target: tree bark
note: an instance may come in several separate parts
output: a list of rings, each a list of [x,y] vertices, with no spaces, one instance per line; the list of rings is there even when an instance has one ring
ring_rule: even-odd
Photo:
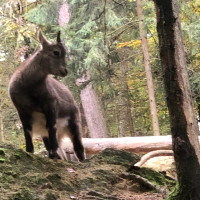
[[[173,148],[177,171],[178,181],[178,186],[175,197],[171,195],[171,199],[189,200],[200,200],[200,150],[198,138],[198,134],[199,132],[192,101],[191,92],[187,70],[184,48],[182,37],[177,1],[173,0],[164,1],[162,0],[154,0],[156,8],[157,20],[157,28],[159,39],[160,54],[164,77],[165,88],[167,97],[167,101],[170,117],[170,122],[172,134]]]
[[[171,150],[172,148],[172,143],[171,136],[144,136],[142,137],[130,137],[110,138],[83,138],[83,143],[85,150],[87,154],[95,154],[107,148],[113,148],[121,150],[125,150],[131,152],[143,154],[156,150]],[[64,138],[62,145],[62,147],[66,152],[73,153],[73,148],[71,142],[68,138]]]
[[[157,136],[160,135],[159,128],[159,124],[158,120],[156,104],[155,99],[154,89],[152,77],[150,61],[150,58],[148,50],[147,38],[147,34],[145,30],[144,23],[144,19],[142,11],[141,2],[141,0],[136,0],[137,8],[137,13],[139,21],[139,25],[140,35],[142,42],[142,46],[144,58],[144,62],[146,75],[147,81],[148,92],[150,105],[150,109],[152,122],[153,131],[153,135]]]
[[[117,115],[118,119],[119,135],[121,137],[128,136],[132,136],[134,135],[133,118],[132,120],[131,107],[129,97],[129,90],[127,82],[128,65],[128,61],[126,61],[126,54],[127,54],[125,50],[119,50],[118,53],[119,56],[121,61],[120,64],[120,74],[119,79],[120,83],[119,90],[116,103],[117,105]],[[125,58],[125,62],[124,60]]]
[[[4,136],[4,127],[3,120],[2,109],[0,105],[0,142],[4,142],[5,141]]]
[[[85,73],[81,78],[77,80],[77,84],[80,85],[86,83],[86,86],[81,90],[81,94],[80,95],[83,108],[89,131],[90,135],[90,137],[94,138],[98,138],[107,137],[107,132],[108,132],[106,124],[101,107],[98,97],[95,91],[92,86],[92,84],[91,82],[87,83],[90,79],[90,77],[88,73]]]

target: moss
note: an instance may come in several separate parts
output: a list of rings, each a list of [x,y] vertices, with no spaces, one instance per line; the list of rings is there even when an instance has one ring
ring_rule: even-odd
[[[6,158],[5,157],[5,149],[4,148],[0,148],[0,163],[1,163],[5,162]]]
[[[0,148],[0,156],[5,156],[5,149],[4,148]]]
[[[39,200],[39,198],[37,194],[32,191],[28,188],[22,188],[24,189],[20,189],[19,191],[9,198],[9,200]]]
[[[17,173],[15,171],[11,171],[9,168],[8,171],[5,171],[4,174],[8,175],[6,176],[11,176],[15,178],[17,177]]]
[[[117,150],[108,148],[104,150],[97,155],[96,155],[90,160],[94,161],[98,160],[101,163],[105,162],[105,163],[117,165],[121,165],[127,167],[134,164],[140,160],[140,157],[135,154],[133,154],[123,150]]]
[[[105,186],[105,181],[108,184],[116,184],[120,179],[119,175],[115,173],[114,173],[110,170],[105,170],[99,169],[101,170],[96,170],[92,172],[95,176],[96,174],[96,179],[98,184],[100,185],[102,181],[102,185]]]
[[[0,163],[1,163],[5,162],[5,158],[0,158]]]
[[[9,153],[10,154],[9,157],[10,162],[15,162],[16,164],[18,160],[21,162],[25,163],[27,165],[31,165],[34,160],[37,157],[33,157],[35,156],[31,153],[25,152],[24,150],[20,149],[13,149],[11,150],[10,148]]]
[[[78,184],[80,189],[83,190],[87,189],[88,188],[92,188],[96,182],[93,178],[89,177],[88,178],[82,179],[79,180],[79,184]]]
[[[51,182],[59,182],[61,180],[61,176],[58,174],[49,174],[51,175],[47,176],[47,179]]]
[[[49,180],[45,177],[36,176],[34,179],[35,184],[39,185],[43,185],[49,183]],[[50,186],[50,185],[49,184],[49,186]]]
[[[11,175],[13,174],[10,175],[5,172],[3,172],[0,178],[0,182],[6,184],[6,183],[11,184],[15,183],[15,180],[13,176]]]
[[[169,195],[165,200],[175,200],[179,199],[178,197],[179,193],[178,195],[179,191],[179,187],[178,182],[176,185]]]
[[[132,174],[133,173],[137,175],[141,175],[140,176],[145,178],[147,179],[154,184],[162,186],[166,186],[170,189],[168,190],[172,190],[176,184],[176,181],[173,180],[169,178],[165,177],[165,175],[161,173],[160,173],[148,168],[143,167],[141,168],[135,168],[132,170]]]
[[[57,200],[59,198],[58,195],[53,194],[51,191],[49,191],[46,193],[45,200]]]
[[[48,176],[47,175],[47,179],[52,183],[53,187],[54,188],[55,188],[59,190],[72,191],[74,191],[70,184],[71,183],[63,183],[62,180],[61,176],[58,174],[52,174]]]
[[[125,173],[131,165],[138,161],[139,157],[131,153],[111,149],[107,149],[83,163],[76,163],[57,160],[52,160],[47,158],[43,158],[26,152],[20,149],[17,149],[11,145],[0,145],[0,158],[5,158],[4,162],[0,163],[0,196],[1,200],[52,200],[63,200],[70,199],[70,195],[77,197],[78,194],[85,191],[95,191],[94,198],[96,194],[98,199],[109,199],[108,197],[113,192],[119,192],[118,190],[124,191],[129,188],[127,185],[128,180],[123,178],[121,174]],[[70,172],[67,168],[73,168],[75,172]],[[93,194],[88,194],[88,200]],[[148,176],[149,171],[146,171],[146,176]],[[131,181],[129,186],[131,187],[133,183]]]
[[[199,197],[195,196],[198,195],[195,191],[194,193],[190,192],[193,190],[187,192],[186,189],[187,191],[186,187],[184,190],[184,186],[182,189],[178,183],[177,183],[173,190],[172,190],[170,194],[165,200],[199,200]]]

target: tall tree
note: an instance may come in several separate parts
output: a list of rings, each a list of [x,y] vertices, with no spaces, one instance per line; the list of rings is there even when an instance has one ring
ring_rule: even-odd
[[[69,38],[67,44],[70,48],[71,60],[69,66],[72,70],[76,70],[76,74],[84,78],[84,73],[90,74],[90,79],[92,83],[90,83],[85,87],[81,89],[81,99],[85,113],[87,121],[90,125],[88,124],[90,130],[91,136],[97,134],[101,137],[104,136],[107,131],[107,128],[102,126],[106,126],[105,117],[101,114],[104,113],[101,109],[101,104],[100,100],[103,98],[99,98],[97,94],[104,94],[104,88],[109,88],[110,77],[109,54],[109,47],[113,41],[107,34],[112,31],[116,29],[121,23],[125,19],[118,18],[116,14],[113,9],[115,2],[103,0],[99,1],[87,1],[81,2],[76,0],[74,1],[70,1],[71,17],[68,26],[65,30]],[[94,101],[93,103],[89,104],[92,99],[86,99],[92,97]],[[101,130],[101,135],[97,133]],[[97,105],[95,106],[92,109],[92,105]],[[100,101],[99,105],[96,104]],[[96,131],[93,129],[96,127]]]
[[[130,101],[129,96],[129,90],[127,82],[127,76],[129,69],[129,62],[127,61],[128,55],[125,48],[118,50],[118,53],[120,61],[119,63],[120,67],[119,77],[120,85],[120,89],[118,90],[117,101],[116,99],[117,109],[118,126],[119,132],[119,136],[130,136],[134,135],[133,119],[132,118]]]
[[[77,85],[82,87],[81,88],[80,97],[85,116],[86,121],[89,129],[90,137],[95,138],[99,138],[106,137],[108,133],[108,132],[105,119],[102,111],[101,104],[97,95],[90,81],[90,75],[89,70],[86,70],[86,72],[83,72],[81,77],[76,80]],[[63,26],[69,23],[70,17],[69,11],[70,7],[68,3],[63,3],[60,8],[59,11],[59,26]],[[80,69],[78,70],[82,70],[84,69]]]
[[[191,96],[191,91],[188,76],[183,42],[182,37],[178,6],[176,0],[170,0],[166,1],[160,0],[154,0],[156,8],[157,20],[157,29],[159,38],[160,54],[164,77],[165,88],[167,97],[167,103],[169,111],[172,136],[173,148],[177,171],[178,179],[178,185],[176,194],[172,195],[170,199],[191,200],[196,200],[200,199],[200,148],[198,140],[198,127],[193,107]]]
[[[2,110],[1,99],[0,102],[0,142],[4,142],[5,141],[4,136],[4,130],[3,117]]]
[[[144,23],[144,19],[142,11],[141,2],[141,0],[136,0],[137,8],[137,12],[139,20],[139,25],[140,35],[142,42],[142,46],[144,58],[144,62],[146,75],[147,81],[148,92],[150,105],[151,116],[152,120],[153,132],[154,135],[160,135],[159,128],[159,124],[158,120],[156,104],[155,100],[154,87],[152,77],[150,61],[150,58],[148,50],[147,34],[145,30]]]
[[[103,116],[102,108],[97,95],[94,89],[90,80],[90,76],[88,71],[87,73],[84,73],[83,76],[76,81],[77,85],[84,87],[81,90],[80,97],[88,127],[90,136],[92,138],[102,138],[107,137],[108,133],[107,127],[106,124],[105,119]]]

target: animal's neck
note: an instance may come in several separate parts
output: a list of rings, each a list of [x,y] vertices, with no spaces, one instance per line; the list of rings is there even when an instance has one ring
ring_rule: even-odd
[[[40,55],[36,53],[26,61],[25,62],[23,67],[22,65],[22,72],[21,70],[22,75],[22,79],[25,83],[26,81],[26,85],[33,85],[38,83],[44,81],[47,76],[47,75],[43,70],[41,65],[40,67],[41,59],[42,59]]]

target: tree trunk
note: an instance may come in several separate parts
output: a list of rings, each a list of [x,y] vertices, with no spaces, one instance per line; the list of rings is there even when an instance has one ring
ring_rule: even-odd
[[[77,80],[77,83],[78,85],[85,84],[87,85],[81,90],[81,94],[80,95],[83,108],[89,131],[90,135],[90,137],[94,138],[98,138],[107,137],[107,128],[106,124],[101,107],[98,97],[95,91],[92,86],[92,84],[90,81],[89,83],[90,79],[88,72],[81,77],[81,78]]]
[[[197,97],[196,100],[197,105],[198,117],[198,122],[200,122],[200,97]]]
[[[121,61],[120,64],[120,69],[119,84],[120,82],[119,90],[116,103],[117,105],[117,113],[118,121],[119,133],[120,137],[127,136],[133,136],[134,134],[133,121],[131,111],[131,107],[129,97],[129,91],[127,81],[128,65],[128,61],[123,61],[123,59],[126,59],[124,55],[126,55],[126,52],[122,50],[119,50],[118,53]]]
[[[172,135],[173,148],[176,165],[179,186],[175,196],[171,197],[171,199],[190,200],[200,200],[200,150],[198,138],[197,136],[199,132],[191,97],[191,92],[187,70],[184,48],[182,37],[178,7],[176,0],[170,0],[166,1],[160,0],[154,0],[156,8],[157,20],[157,29],[159,38],[160,54],[164,77],[165,88],[167,97],[167,103],[169,110]]]
[[[144,136],[140,137],[129,137],[109,138],[83,138],[83,143],[85,150],[87,154],[96,154],[103,150],[107,148],[113,148],[121,150],[125,150],[131,152],[142,154],[157,150],[171,150],[172,148],[172,143],[171,136]],[[66,152],[73,153],[73,147],[69,138],[64,138],[62,145],[62,149],[65,149]]]
[[[4,142],[5,141],[4,138],[4,131],[3,118],[1,106],[0,107],[0,142]]]
[[[149,52],[148,51],[147,38],[147,34],[145,30],[144,23],[144,18],[143,16],[141,4],[141,0],[136,0],[137,8],[137,13],[139,21],[139,25],[140,35],[142,42],[142,46],[144,58],[144,62],[146,75],[147,81],[148,92],[150,105],[150,109],[152,122],[153,131],[153,135],[160,135],[159,130],[159,124],[158,120],[156,104],[155,99],[154,89],[152,77],[151,69]]]

